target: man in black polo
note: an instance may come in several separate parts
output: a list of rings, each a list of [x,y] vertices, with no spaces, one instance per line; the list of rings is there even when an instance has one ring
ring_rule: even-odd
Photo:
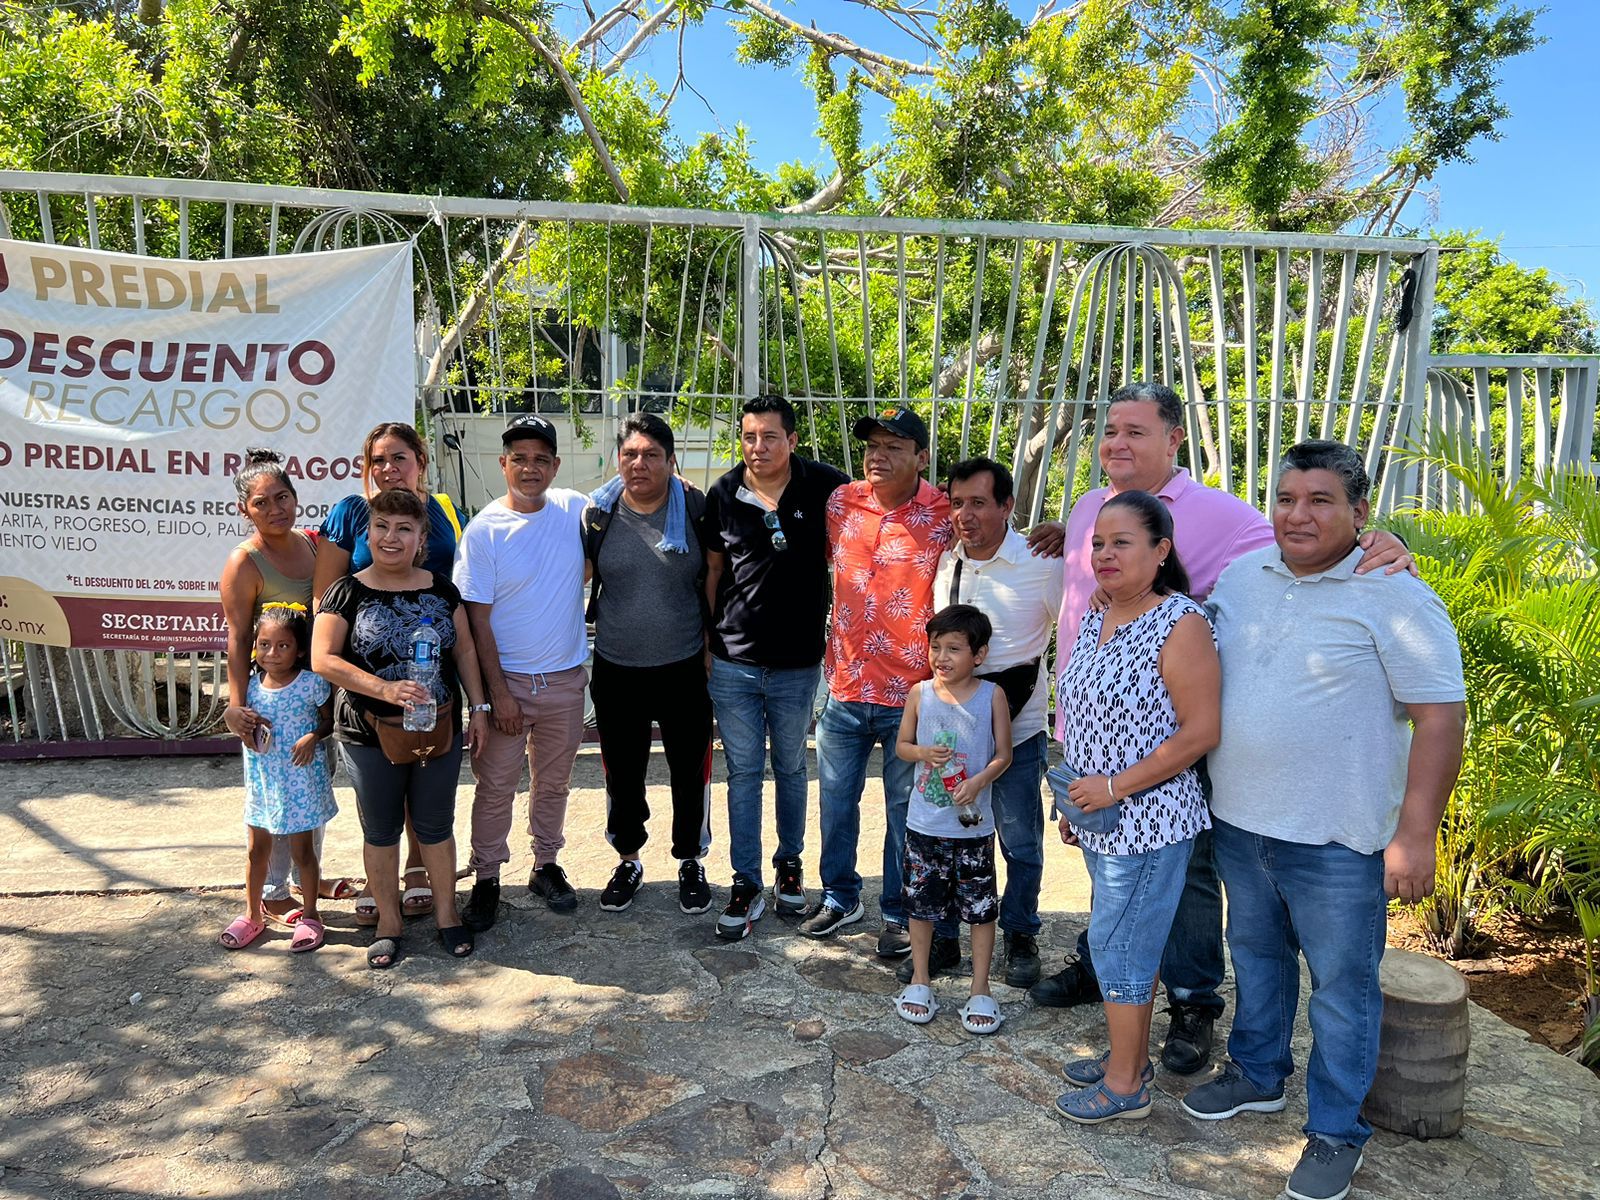
[[[742,460],[707,492],[707,598],[712,610],[710,688],[727,767],[729,844],[734,874],[731,899],[715,930],[720,937],[741,940],[765,911],[762,851],[762,787],[769,735],[777,821],[773,898],[779,914],[800,915],[806,907],[802,870],[807,783],[806,740],[818,686],[830,593],[825,508],[829,494],[849,478],[834,468],[796,455],[795,411],[785,397],[767,394],[744,403],[740,434]]]

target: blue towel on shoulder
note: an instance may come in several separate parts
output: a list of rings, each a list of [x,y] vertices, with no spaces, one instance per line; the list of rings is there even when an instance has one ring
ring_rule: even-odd
[[[688,547],[686,533],[686,504],[683,483],[674,475],[669,482],[665,527],[657,548],[663,551],[688,554]],[[593,492],[589,500],[603,511],[612,512],[623,490],[623,482],[619,474]]]

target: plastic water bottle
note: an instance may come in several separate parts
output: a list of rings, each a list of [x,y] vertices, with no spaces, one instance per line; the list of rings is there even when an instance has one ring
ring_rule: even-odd
[[[402,722],[404,730],[418,732],[432,731],[436,723],[437,711],[434,690],[439,674],[439,662],[441,640],[431,617],[423,617],[411,637],[411,657],[408,667],[408,678],[424,687],[428,694],[427,700],[406,705]]]

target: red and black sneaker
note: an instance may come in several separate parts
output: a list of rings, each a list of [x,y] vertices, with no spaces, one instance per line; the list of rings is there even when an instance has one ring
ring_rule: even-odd
[[[716,923],[716,933],[718,937],[733,941],[742,940],[749,936],[754,924],[765,913],[765,902],[759,887],[739,877],[732,887],[730,901]]]
[[[781,860],[775,864],[776,877],[773,889],[774,907],[779,916],[804,916],[808,906],[803,884],[802,862],[798,856]]]

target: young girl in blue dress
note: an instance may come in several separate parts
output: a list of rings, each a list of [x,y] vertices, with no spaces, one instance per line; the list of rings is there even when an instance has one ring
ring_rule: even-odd
[[[305,605],[280,603],[263,605],[254,627],[253,668],[248,681],[248,707],[271,721],[254,744],[244,744],[245,820],[248,830],[247,913],[233,921],[219,938],[225,947],[238,950],[258,939],[266,925],[261,893],[275,837],[288,837],[291,856],[299,872],[305,904],[294,927],[290,950],[311,951],[323,944],[325,931],[317,910],[319,868],[313,833],[336,814],[327,749],[322,743],[332,730],[331,687],[309,669],[309,626]]]

